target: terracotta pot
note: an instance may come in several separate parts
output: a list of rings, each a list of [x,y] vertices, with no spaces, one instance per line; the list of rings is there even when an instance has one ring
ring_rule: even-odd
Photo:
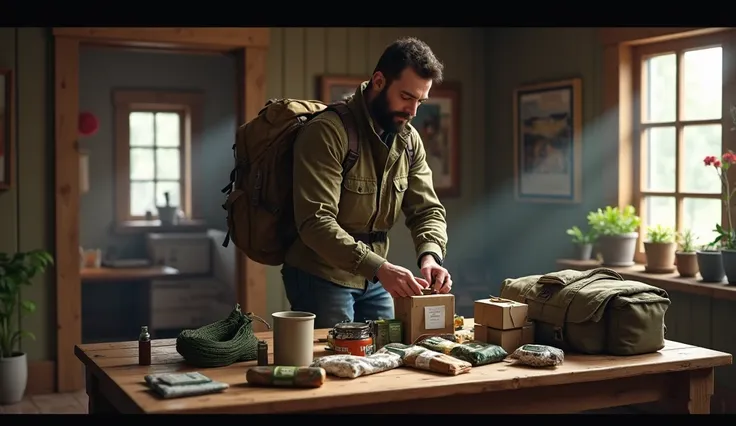
[[[676,243],[656,243],[644,242],[646,257],[646,272],[655,273],[671,273],[676,269],[675,264],[675,259]]]
[[[696,252],[676,252],[676,264],[678,273],[682,277],[695,277],[699,270]]]

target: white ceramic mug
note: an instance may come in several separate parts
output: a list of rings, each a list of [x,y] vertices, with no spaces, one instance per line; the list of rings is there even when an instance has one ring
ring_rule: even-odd
[[[273,323],[273,342],[274,366],[308,366],[313,362],[314,346],[314,323],[316,315],[308,312],[292,311],[285,311],[272,313]]]

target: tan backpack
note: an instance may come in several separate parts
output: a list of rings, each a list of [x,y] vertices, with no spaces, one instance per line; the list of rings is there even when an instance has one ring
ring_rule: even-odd
[[[236,165],[230,174],[230,183],[221,191],[228,196],[222,207],[227,211],[228,232],[222,246],[227,247],[230,240],[252,260],[267,265],[283,264],[286,251],[295,240],[297,233],[294,221],[292,192],[293,182],[293,144],[298,133],[308,121],[325,111],[332,110],[338,113],[348,134],[349,152],[343,163],[343,176],[355,165],[359,154],[357,129],[353,115],[345,103],[328,104],[313,100],[283,99],[273,99],[268,101],[257,117],[239,127],[233,148]]]

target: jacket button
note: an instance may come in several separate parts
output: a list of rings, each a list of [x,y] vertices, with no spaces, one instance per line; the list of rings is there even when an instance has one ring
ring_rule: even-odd
[[[358,187],[358,191],[359,193],[362,192],[362,187]]]

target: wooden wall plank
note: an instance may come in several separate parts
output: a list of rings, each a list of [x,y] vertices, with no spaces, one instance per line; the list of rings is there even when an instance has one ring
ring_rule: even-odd
[[[326,60],[326,73],[333,75],[343,75],[348,73],[348,28],[335,28],[331,27],[327,29],[325,44],[327,53]]]
[[[57,336],[57,361],[58,391],[63,392],[81,389],[83,385],[82,377],[82,364],[76,359],[73,350],[75,344],[80,344],[82,339],[81,314],[81,285],[79,265],[79,162],[77,120],[79,109],[78,91],[79,57],[79,42],[75,39],[57,37],[55,43],[55,182],[56,216],[55,225],[57,237],[55,254],[56,258]]]

